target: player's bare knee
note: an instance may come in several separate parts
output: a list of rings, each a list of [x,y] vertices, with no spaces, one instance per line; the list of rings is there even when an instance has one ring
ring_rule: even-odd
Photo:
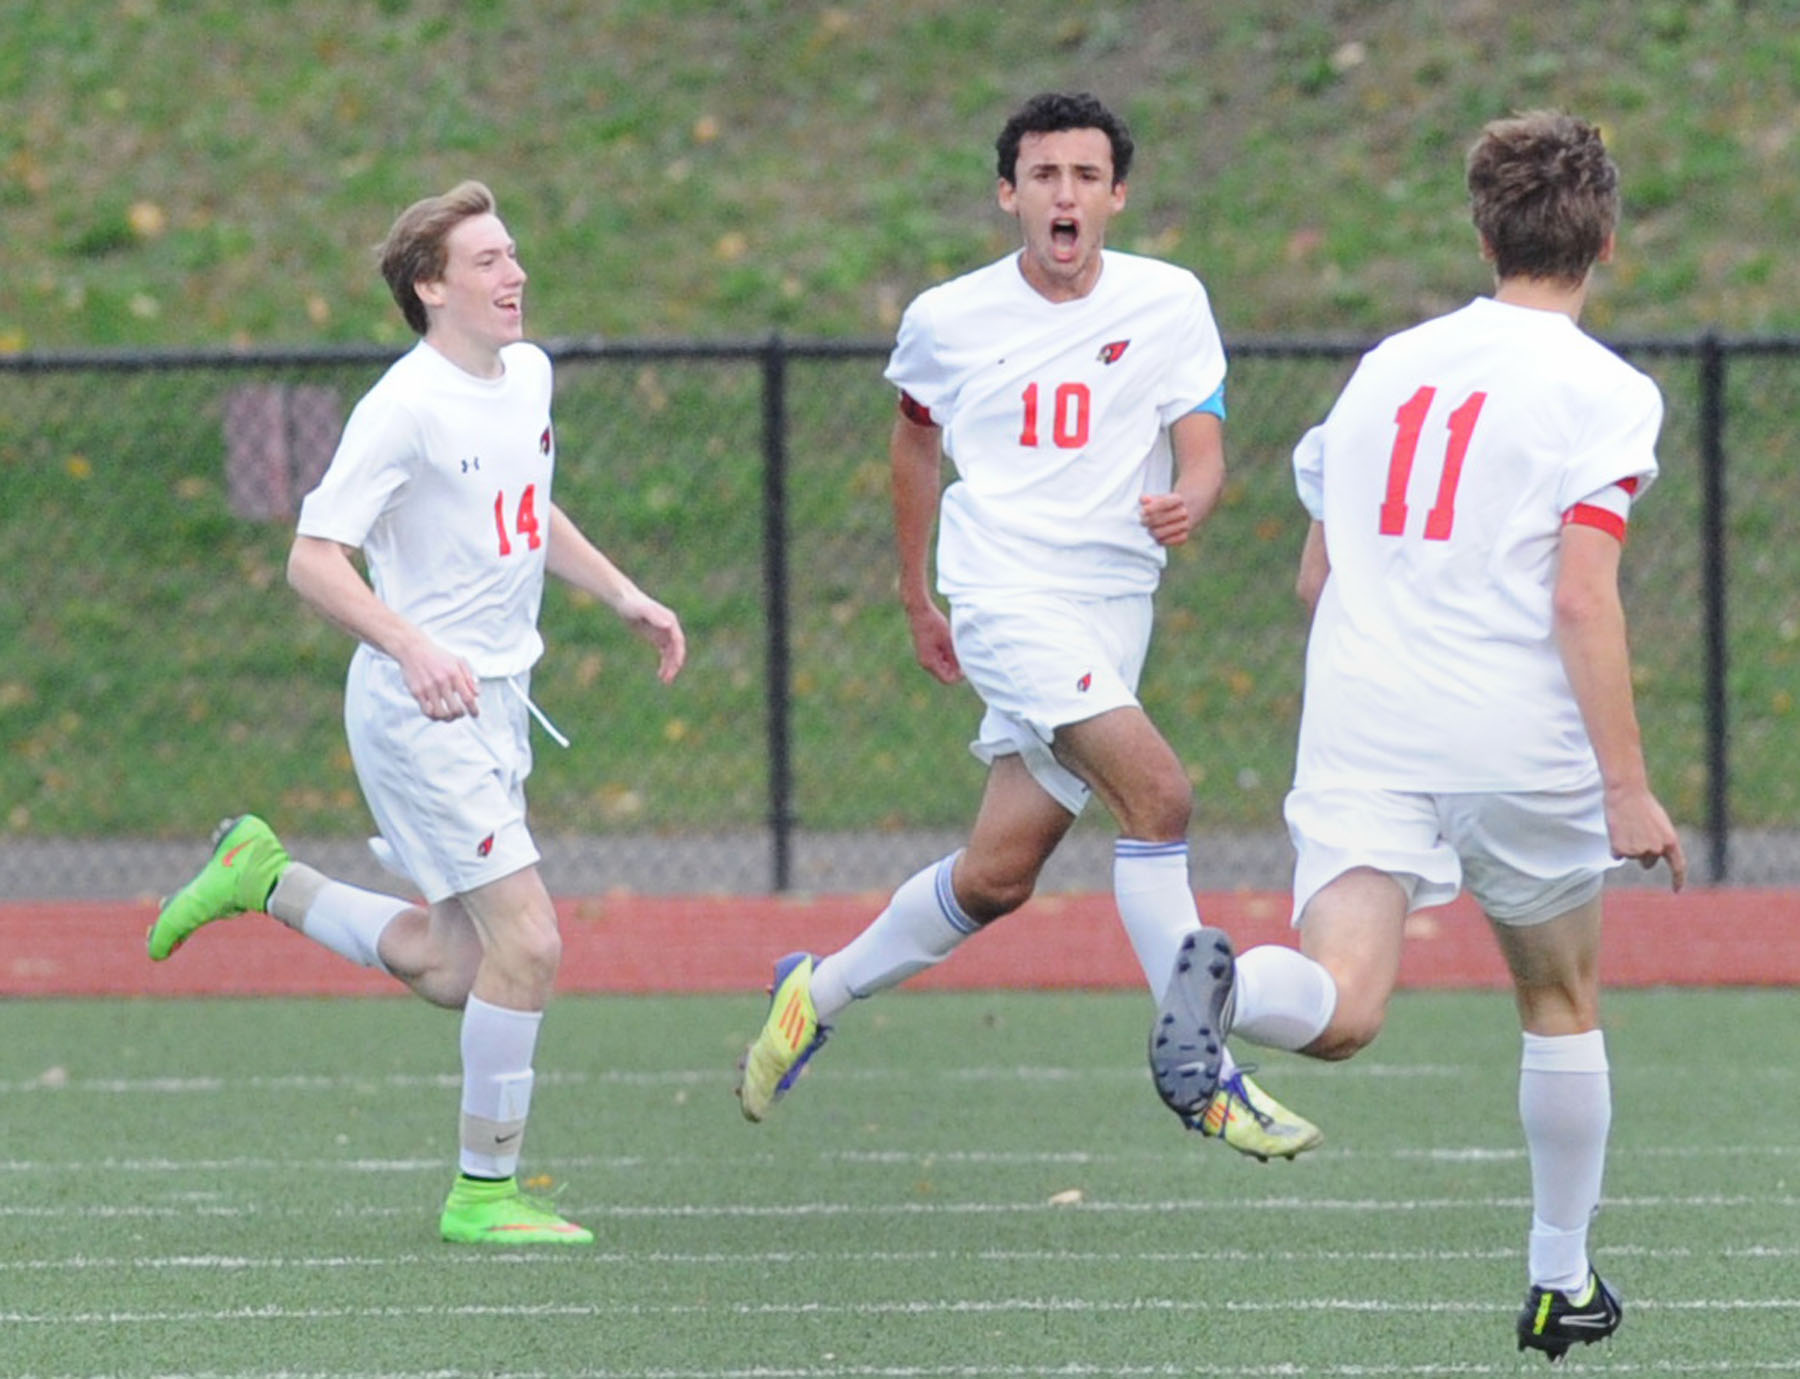
[[[556,975],[562,952],[562,940],[553,919],[545,921],[527,921],[508,926],[496,939],[494,946],[486,955],[486,960],[497,963],[516,977],[536,982],[548,981]]]
[[[966,913],[978,923],[984,925],[1016,910],[1029,900],[1035,889],[1035,877],[1009,877],[988,879],[968,897],[958,897]]]
[[[966,914],[977,923],[984,925],[1016,910],[1034,894],[1037,875],[1035,870],[967,862],[967,854],[955,871],[954,890],[957,902]]]
[[[1592,983],[1573,982],[1568,984],[1538,984],[1520,987],[1516,993],[1522,1027],[1529,1032],[1549,1036],[1582,1034],[1600,1026],[1598,991]]]
[[[1374,1042],[1382,1029],[1385,1017],[1385,1007],[1378,1005],[1361,1005],[1343,1000],[1341,995],[1339,1005],[1326,1029],[1303,1051],[1310,1056],[1328,1061],[1342,1061],[1350,1058]]]
[[[1178,794],[1162,791],[1142,793],[1118,810],[1117,821],[1121,837],[1152,843],[1171,843],[1185,841],[1192,816],[1192,793],[1185,783],[1182,791]]]

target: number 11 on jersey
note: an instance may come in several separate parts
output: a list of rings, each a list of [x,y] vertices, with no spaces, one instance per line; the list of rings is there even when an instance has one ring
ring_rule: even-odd
[[[1385,498],[1380,508],[1380,535],[1403,536],[1408,516],[1407,491],[1423,428],[1437,392],[1433,386],[1422,386],[1395,412],[1397,435],[1389,460]],[[1453,527],[1455,498],[1472,434],[1487,394],[1481,390],[1470,394],[1447,418],[1448,437],[1435,503],[1428,513],[1423,536],[1428,540],[1448,540]]]

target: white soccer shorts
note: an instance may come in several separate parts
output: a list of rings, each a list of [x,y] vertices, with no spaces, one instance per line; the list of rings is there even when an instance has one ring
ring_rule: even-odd
[[[964,674],[987,708],[970,751],[987,765],[1005,755],[1018,754],[1035,780],[1072,814],[1080,815],[1091,792],[1082,780],[1056,760],[1049,746],[1056,728],[1138,703],[1136,689],[1150,639],[1154,601],[1148,593],[1088,600],[1043,592],[973,602],[953,601],[951,619],[955,650]]]
[[[1465,886],[1487,916],[1500,923],[1523,926],[1544,922],[1576,908],[1600,892],[1606,872],[1620,863],[1612,856],[1605,820],[1602,789],[1597,778],[1589,785],[1566,791],[1437,794],[1350,787],[1296,788],[1287,795],[1284,812],[1296,855],[1293,921],[1298,924],[1308,901],[1335,878],[1354,868],[1368,867],[1394,876],[1409,893],[1409,912],[1446,904]]]
[[[526,823],[524,783],[532,767],[528,713],[523,696],[512,692],[504,680],[480,680],[479,715],[445,722],[428,718],[407,690],[397,662],[364,647],[353,657],[346,686],[345,723],[353,762],[365,799],[381,834],[429,903],[465,893],[536,864],[540,856]]]

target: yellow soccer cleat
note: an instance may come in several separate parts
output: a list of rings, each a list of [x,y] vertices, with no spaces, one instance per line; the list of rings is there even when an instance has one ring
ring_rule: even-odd
[[[1199,1117],[1192,1124],[1204,1137],[1219,1138],[1239,1152],[1264,1162],[1273,1157],[1290,1159],[1321,1144],[1324,1136],[1317,1126],[1287,1109],[1255,1083],[1242,1068],[1223,1080]]]
[[[741,1076],[737,1092],[745,1118],[756,1123],[764,1119],[775,1102],[789,1091],[809,1060],[828,1038],[829,1028],[820,1024],[809,991],[815,958],[809,953],[798,952],[786,956],[776,963],[769,1007],[764,1025],[740,1064]]]

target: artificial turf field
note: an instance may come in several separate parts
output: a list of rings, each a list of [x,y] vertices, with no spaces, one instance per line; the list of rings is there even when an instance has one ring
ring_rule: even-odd
[[[596,1229],[593,1248],[492,1252],[438,1243],[435,1216],[451,1173],[457,1095],[456,1018],[404,999],[25,1000],[0,1005],[0,1374],[452,1379],[464,1375],[670,1379],[1086,1375],[1302,1376],[1479,1375],[1546,1372],[1543,1357],[1514,1351],[1530,1187],[1515,1115],[1517,1036],[1509,998],[1490,992],[1403,992],[1378,1045],[1342,1067],[1265,1057],[1264,1084],[1326,1127],[1327,1146],[1295,1163],[1256,1164],[1180,1130],[1152,1092],[1141,1052],[1150,1005],[1136,993],[897,993],[852,1011],[799,1090],[761,1127],[742,1122],[730,1093],[735,1056],[763,1014],[758,996],[564,997],[546,1022],[525,1169],[552,1179],[564,1211]],[[1570,1352],[1561,1374],[1726,1375],[1800,1374],[1800,999],[1790,990],[1615,992],[1607,1006],[1616,1105],[1606,1201],[1594,1234],[1596,1263],[1626,1298],[1626,1324],[1609,1343]]]

